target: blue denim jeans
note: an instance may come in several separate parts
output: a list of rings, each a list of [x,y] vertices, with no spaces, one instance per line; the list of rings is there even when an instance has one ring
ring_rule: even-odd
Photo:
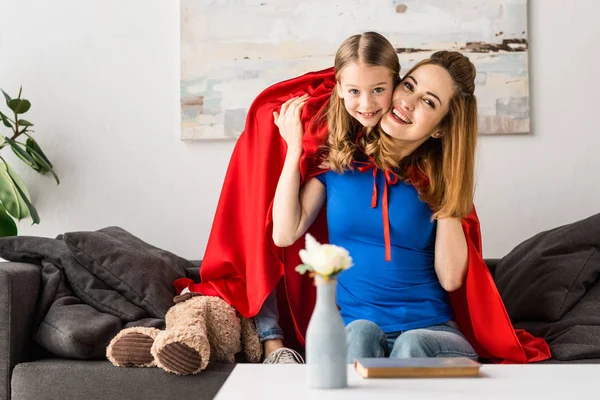
[[[259,339],[261,343],[267,340],[279,339],[283,340],[283,332],[279,325],[279,317],[277,305],[276,291],[274,290],[266,299],[257,315],[254,318],[255,325],[258,333]]]
[[[466,357],[477,360],[478,356],[473,348],[460,331],[456,323],[452,321],[423,328],[409,330],[390,333],[385,334],[379,326],[369,320],[355,320],[346,326],[348,353],[348,363],[353,363],[356,358],[373,357],[408,358],[415,357]]]

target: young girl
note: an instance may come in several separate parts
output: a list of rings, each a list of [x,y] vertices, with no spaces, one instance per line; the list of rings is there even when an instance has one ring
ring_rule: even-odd
[[[363,128],[373,128],[390,108],[393,90],[399,79],[400,66],[395,49],[386,38],[376,32],[367,32],[347,38],[336,52],[334,67],[336,84],[327,103],[310,122],[306,132],[315,132],[326,129],[327,133],[328,146],[343,152],[347,147],[345,137]],[[273,290],[254,319],[260,339],[264,346],[265,363],[291,363],[302,362],[301,356],[295,351],[283,346],[283,332],[279,325],[276,294]],[[284,170],[292,175],[299,176],[299,164],[303,152],[302,133],[294,143],[288,142],[287,155]],[[283,224],[273,224],[273,237],[280,237],[288,227]],[[296,188],[292,185],[287,189],[298,192],[299,177],[294,180]],[[293,243],[275,241],[276,246],[288,246]],[[303,95],[298,100],[306,103],[309,95]],[[280,112],[284,114],[289,102],[283,105]],[[302,109],[299,107],[297,117],[301,126],[300,115]],[[279,209],[273,208],[274,214]]]
[[[347,328],[349,363],[358,357],[408,357],[463,356],[477,358],[477,354],[454,323],[448,293],[462,286],[467,266],[467,245],[460,219],[470,213],[473,206],[474,157],[477,132],[477,108],[474,93],[475,67],[461,53],[442,51],[419,63],[410,71],[394,91],[392,108],[381,118],[381,128],[356,135],[351,132],[344,135],[333,146],[330,139],[326,162],[330,169],[299,187],[297,161],[303,130],[297,119],[307,99],[301,97],[290,100],[275,117],[275,122],[288,146],[285,165],[277,187],[273,208],[273,240],[282,247],[291,244],[304,234],[326,201],[330,243],[348,248],[355,266],[339,275],[337,301]]]

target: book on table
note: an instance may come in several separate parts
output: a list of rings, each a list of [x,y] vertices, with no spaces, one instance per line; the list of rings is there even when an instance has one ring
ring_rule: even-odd
[[[361,358],[355,360],[354,366],[357,372],[365,378],[388,378],[411,377],[467,377],[478,376],[481,364],[475,361],[465,357],[453,357],[451,358]]]

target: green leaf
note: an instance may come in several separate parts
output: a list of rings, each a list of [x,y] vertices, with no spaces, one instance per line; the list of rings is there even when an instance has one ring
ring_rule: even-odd
[[[6,163],[0,161],[0,200],[8,213],[18,220],[28,217],[29,213],[25,200],[21,196],[20,191],[8,171]]]
[[[26,216],[31,216],[34,224],[39,223],[40,219],[36,209],[31,202],[31,197],[25,183],[15,170],[8,164],[5,164],[8,173],[20,196],[20,200],[22,201],[21,207],[25,206],[27,210]]]
[[[42,150],[38,143],[33,138],[29,137],[28,138],[26,142],[26,150],[35,160],[38,156],[39,157],[46,162],[50,169],[53,169],[53,166]]]
[[[40,166],[36,162],[31,155],[21,148],[19,144],[10,138],[7,137],[5,138],[11,147],[14,153],[24,162],[36,171],[40,171]]]
[[[8,117],[1,112],[0,113],[0,117],[2,120],[3,124],[7,127],[12,129],[13,127],[8,118]]]
[[[53,167],[47,159],[43,153],[39,153],[35,150],[29,146],[28,151],[35,160],[39,165],[37,166],[41,169],[39,170],[42,174],[41,170],[44,169],[51,173],[54,177],[58,185],[59,184],[60,184],[59,178],[53,170]]]
[[[16,188],[18,191],[27,208],[28,212],[28,213],[31,217],[33,221],[32,225],[33,224],[39,224],[40,220],[39,214],[33,205],[30,201],[28,192],[23,192],[23,191],[19,185],[16,185]],[[23,184],[23,187],[26,191],[26,188]],[[17,183],[13,181],[15,184]]]
[[[22,99],[14,99],[9,101],[8,105],[11,110],[17,114],[21,114],[25,113],[30,109],[31,105],[31,104],[28,100]]]
[[[17,156],[20,159],[28,165],[33,169],[38,172],[40,171],[41,167],[28,155],[30,157],[25,157],[17,150],[11,146],[11,147],[13,151]]]
[[[18,125],[21,126],[27,126],[25,127],[35,126],[30,122],[28,121],[23,119],[19,119],[18,121]]]
[[[29,192],[25,183],[17,172],[7,163],[5,165],[7,169],[7,171],[9,175],[15,184],[16,185],[21,189],[21,191],[29,201],[31,198]]]
[[[16,236],[18,232],[16,224],[12,217],[6,213],[6,209],[0,212],[0,237]]]
[[[6,104],[8,105],[11,100],[12,100],[10,96],[5,92],[4,91],[3,89],[2,92],[3,93],[6,100]]]
[[[303,264],[296,266],[295,270],[301,274],[303,274],[307,272],[313,271],[313,268],[309,265]]]

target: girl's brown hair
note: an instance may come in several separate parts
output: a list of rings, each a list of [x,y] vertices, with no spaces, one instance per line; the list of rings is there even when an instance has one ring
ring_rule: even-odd
[[[357,131],[363,126],[346,111],[343,100],[334,89],[326,106],[322,108],[312,121],[310,131],[316,131],[326,124],[328,128],[326,148],[326,158],[332,169],[339,171],[352,167],[352,155],[356,149],[355,139]],[[396,51],[392,44],[383,36],[375,32],[367,32],[351,36],[342,43],[336,52],[334,64],[335,76],[339,86],[340,75],[344,68],[353,63],[359,63],[371,66],[382,66],[388,68],[392,79],[393,87],[399,82],[400,65]]]

